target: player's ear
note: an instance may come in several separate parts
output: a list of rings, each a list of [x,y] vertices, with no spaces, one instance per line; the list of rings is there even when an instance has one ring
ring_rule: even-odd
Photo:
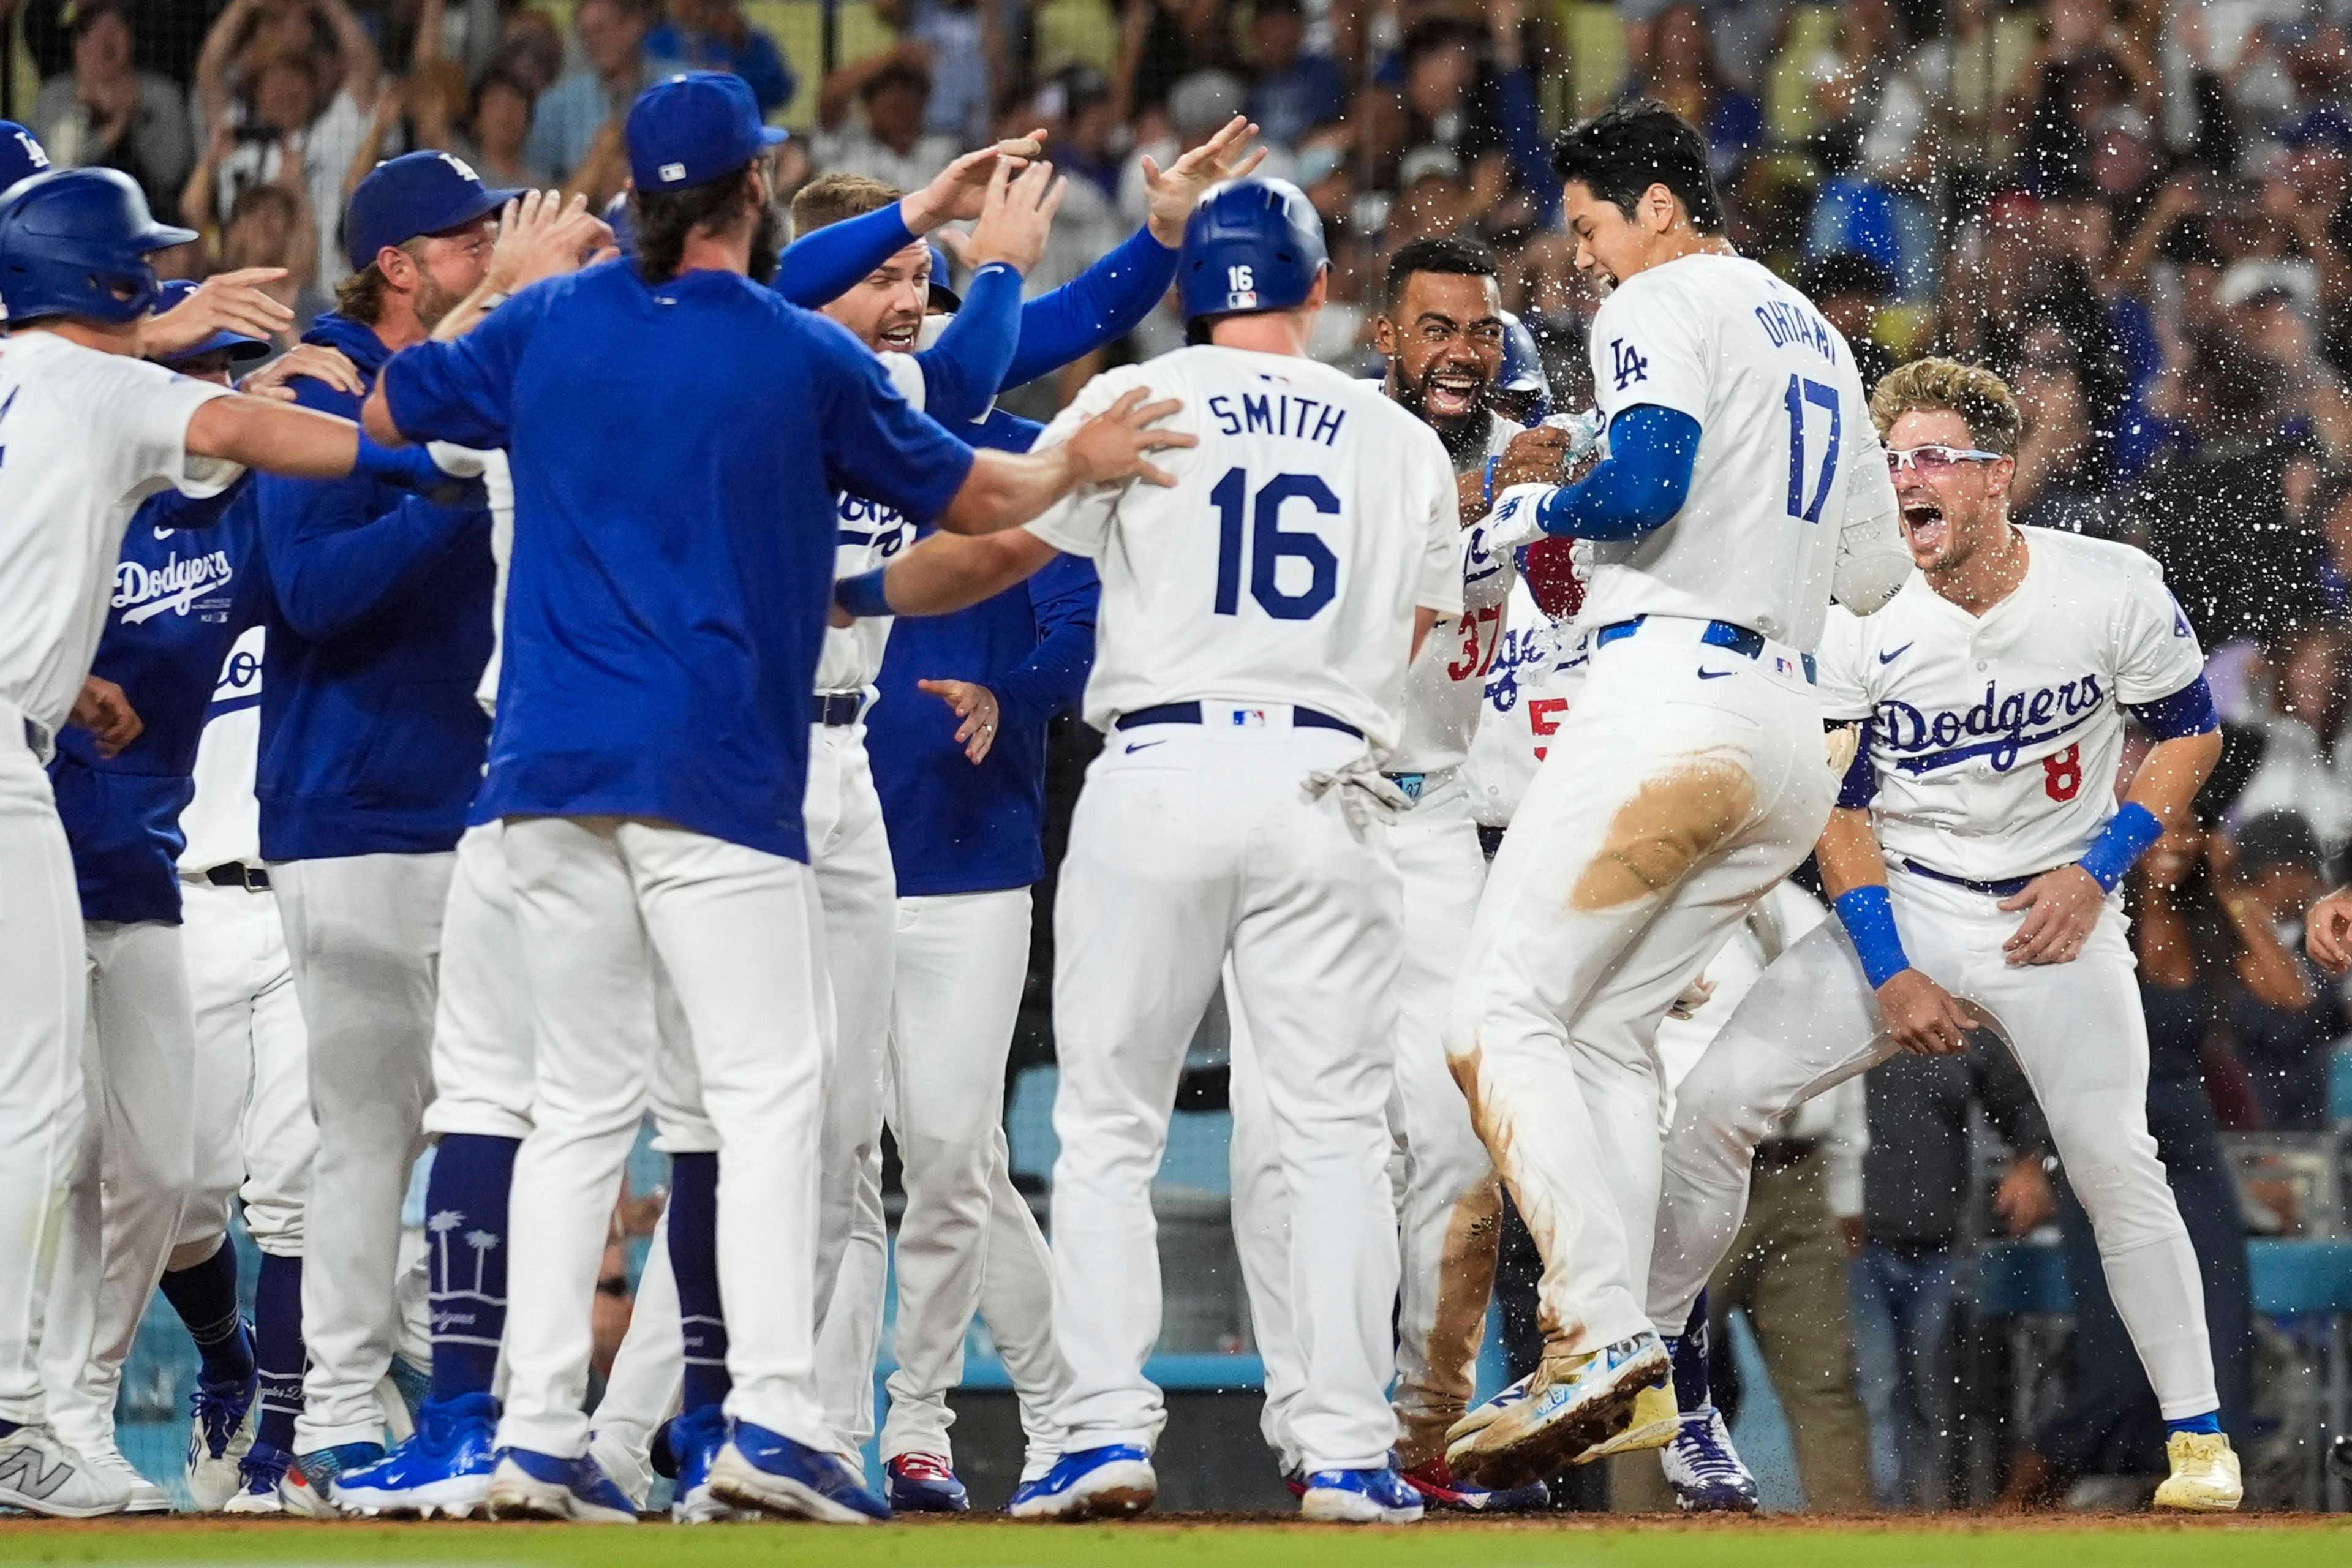
[[[1387,314],[1383,311],[1373,318],[1374,350],[1386,358],[1394,358],[1401,342],[1399,330]]]
[[[1305,303],[1310,310],[1320,310],[1328,302],[1330,275],[1330,268],[1328,263],[1320,268]]]

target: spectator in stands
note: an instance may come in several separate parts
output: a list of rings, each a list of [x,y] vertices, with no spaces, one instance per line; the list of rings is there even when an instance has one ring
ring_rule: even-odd
[[[1226,10],[1222,0],[1125,0],[1116,84],[1123,116],[1140,125],[1148,115],[1165,107],[1178,83],[1199,71],[1236,66]]]
[[[177,214],[182,185],[194,160],[186,94],[168,78],[134,68],[135,40],[130,13],[121,0],[86,0],[74,13],[73,68],[43,83],[29,121],[55,166],[103,166],[118,169],[138,181],[159,217]]]
[[[1879,380],[1895,367],[1895,357],[1875,336],[1877,318],[1893,287],[1886,269],[1870,258],[1851,252],[1842,252],[1808,261],[1798,272],[1797,286],[1846,339],[1853,353],[1855,369],[1865,390],[1874,387]]]
[[[588,157],[602,131],[621,121],[641,89],[677,68],[677,62],[659,58],[646,48],[646,18],[638,0],[581,0],[573,27],[585,62],[538,98],[526,154],[530,162],[568,180]]]
[[[562,74],[564,56],[563,39],[547,12],[533,8],[525,8],[508,14],[491,60],[491,70],[509,73],[529,89],[533,100],[555,85]]]
[[[1244,109],[1270,145],[1285,149],[1297,149],[1311,132],[1340,121],[1346,109],[1346,86],[1339,70],[1329,56],[1307,49],[1306,19],[1300,0],[1256,0],[1250,25],[1251,83]]]
[[[2063,338],[2053,330],[2031,342],[2012,381],[2026,424],[2011,483],[2011,517],[2021,524],[2107,535],[2113,532],[2105,504],[2111,465],[2096,437],[2077,362]]]
[[[298,185],[269,182],[247,188],[239,196],[220,236],[218,271],[232,271],[257,268],[285,268],[289,277],[263,289],[297,313],[293,334],[297,340],[319,315],[333,308],[333,300],[316,287],[316,234],[306,193]]]
[[[766,30],[751,26],[743,16],[740,0],[669,0],[667,18],[646,36],[644,47],[648,55],[694,68],[728,71],[741,77],[751,89],[761,113],[772,117],[782,112],[797,90],[797,80],[777,40]]]
[[[2341,1002],[2302,952],[2302,915],[2327,887],[2319,843],[2308,822],[2295,811],[2265,812],[2244,822],[2236,832],[2235,896],[2253,905],[2245,918],[2268,921],[2289,968],[2260,994],[2249,984],[2235,994],[2231,1026],[2233,1043],[2267,1129],[2314,1131],[2327,1125],[2328,1076],[2333,1043],[2345,1032]]]
[[[1957,1254],[1975,1180],[1970,1110],[1979,1106],[2011,1152],[1992,1197],[1992,1212],[2011,1237],[2024,1237],[2055,1217],[2056,1204],[2045,1168],[2053,1146],[2032,1090],[2008,1047],[1990,1033],[1979,1033],[1963,1054],[1932,1057],[1896,1055],[1865,1075],[1870,1142],[1864,1160],[1863,1244],[1850,1274],[1858,1391],[1870,1417],[1872,1489],[1881,1508],[1934,1510],[1949,1505],[1956,1415],[1950,1352]]]
[[[2267,652],[2271,705],[2260,719],[2263,741],[2259,764],[2235,805],[2241,820],[2276,811],[2295,811],[2312,826],[2325,859],[2339,860],[2352,843],[2352,657],[2344,632],[2331,626],[2293,633],[2277,640]]]
[[[923,46],[931,79],[923,128],[926,132],[953,139],[960,151],[985,141],[994,99],[992,84],[1005,79],[1002,37],[994,6],[976,0],[877,0],[877,14],[900,29],[902,37]]]
[[[817,105],[821,129],[811,138],[811,157],[820,173],[861,175],[903,190],[919,190],[965,149],[956,137],[925,132],[926,115],[932,80],[927,49],[918,42],[904,39],[892,50],[837,68],[824,79]],[[854,101],[863,112],[856,121],[850,111]]]
[[[527,81],[504,67],[495,67],[473,88],[467,117],[457,137],[456,149],[492,188],[543,188],[554,183],[554,171],[532,163],[528,150],[534,100]]]
[[[1649,27],[1646,58],[1637,60],[1623,96],[1646,96],[1661,100],[1704,132],[1709,143],[1711,170],[1719,184],[1729,182],[1743,158],[1764,140],[1765,128],[1761,106],[1752,95],[1728,84],[1723,74],[1706,10],[1688,0],[1679,0],[1660,11]]]

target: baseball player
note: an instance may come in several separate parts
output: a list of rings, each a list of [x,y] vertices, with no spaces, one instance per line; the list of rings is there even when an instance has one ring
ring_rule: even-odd
[[[1055,1011],[1061,1072],[1055,1213],[1055,1331],[1074,1380],[1059,1413],[1069,1432],[1063,1459],[1014,1494],[1015,1517],[1125,1517],[1157,1495],[1150,1449],[1165,1417],[1142,1366],[1159,1332],[1160,1287],[1150,1196],[1186,1044],[1229,952],[1258,1039],[1295,1212],[1289,1287],[1307,1367],[1290,1425],[1305,1470],[1307,1518],[1406,1522],[1422,1504],[1391,1465],[1389,1312],[1396,1283],[1395,1218],[1385,1179],[1400,897],[1392,856],[1377,819],[1406,801],[1376,770],[1398,742],[1408,663],[1437,620],[1462,615],[1462,547],[1454,479],[1441,440],[1390,400],[1305,356],[1328,279],[1320,223],[1303,195],[1283,182],[1243,178],[1213,190],[1190,218],[1178,279],[1182,308],[1201,345],[1154,361],[1149,375],[1181,396],[1201,449],[1173,460],[1173,490],[1100,490],[1008,537],[924,542],[883,572],[843,584],[841,602],[856,613],[936,611],[1003,588],[1065,550],[1095,559],[1103,580],[1097,660],[1087,691],[1087,719],[1111,734],[1083,793],[1057,898]],[[1098,377],[1043,438],[1048,447],[1142,381],[1139,368]]]
[[[132,1500],[126,1479],[84,1457],[48,1430],[37,1358],[84,1109],[80,1058],[87,1011],[82,934],[71,859],[44,764],[82,688],[101,634],[127,523],[142,501],[170,488],[208,496],[233,483],[241,462],[324,477],[355,470],[437,488],[449,483],[426,453],[391,453],[360,438],[353,426],[141,362],[144,321],[161,290],[146,256],[194,237],[153,222],[135,183],[114,170],[55,171],[13,186],[0,210],[0,303],[7,308],[9,336],[0,350],[0,454],[16,447],[17,462],[0,458],[0,506],[25,529],[0,580],[0,989],[11,1001],[0,1035],[0,1075],[19,1089],[0,1100],[0,1505],[72,1517],[115,1511]]]
[[[1654,1321],[1678,1324],[1739,1226],[1753,1148],[1780,1113],[1896,1051],[1958,1052],[1973,1028],[1993,1028],[2018,1056],[2095,1233],[2108,1285],[2169,1426],[2169,1474],[2154,1499],[2160,1509],[2231,1510],[2242,1498],[2238,1460],[2221,1431],[2197,1263],[2145,1119],[2147,1043],[2117,884],[2169,823],[2179,822],[2222,748],[2199,645],[2151,560],[2131,547],[2009,522],[2008,493],[2022,418],[2008,387],[1988,371],[1930,358],[1905,366],[1879,384],[1870,408],[1895,465],[1905,532],[1920,571],[1870,620],[1836,614],[1822,645],[1821,676],[1827,717],[1866,726],[1817,855],[1843,929],[1821,928],[1790,948],[1749,994],[1682,1089],[1668,1146],[1647,1294]],[[2157,742],[2116,802],[2126,710]]]
[[[586,1456],[587,1305],[626,1152],[646,1100],[656,954],[688,1027],[696,1094],[722,1146],[713,1222],[728,1324],[729,1428],[709,1476],[719,1501],[850,1523],[887,1514],[835,1455],[814,1379],[815,1152],[829,1042],[804,818],[809,711],[835,546],[836,485],[957,529],[1003,528],[1033,515],[1076,484],[1122,478],[1176,435],[1139,430],[1139,396],[1069,448],[1035,459],[972,453],[908,405],[856,343],[749,279],[773,267],[767,131],[739,78],[696,71],[648,89],[628,117],[638,255],[523,290],[460,340],[419,345],[389,365],[365,408],[370,427],[509,448],[519,515],[493,749],[478,813],[500,818],[536,1020],[533,1122],[513,1165],[507,1352],[509,1387],[488,1506],[494,1516],[631,1521],[633,1505]],[[647,427],[643,407],[711,412]],[[600,458],[626,446],[644,460],[615,473]],[[613,393],[583,404],[583,384]]]
[[[1456,1079],[1547,1264],[1539,1305],[1548,1352],[1522,1387],[1468,1414],[1450,1436],[1454,1473],[1491,1488],[1540,1479],[1626,1431],[1638,1394],[1665,1379],[1668,1357],[1636,1298],[1657,1198],[1660,1091],[1652,1039],[1657,1022],[1747,906],[1803,858],[1832,804],[1810,658],[1832,595],[1871,610],[1895,590],[1905,564],[1851,353],[1825,320],[1763,268],[1729,253],[1700,134],[1659,104],[1641,101],[1614,108],[1563,135],[1554,150],[1579,266],[1611,289],[1592,326],[1591,353],[1609,456],[1572,487],[1513,486],[1489,521],[1491,548],[1539,530],[1586,541],[1597,561],[1582,612],[1591,668],[1497,853],[1473,931],[1446,1040]],[[1637,1441],[1670,1441],[1677,1426],[1665,1398],[1642,1422]]]

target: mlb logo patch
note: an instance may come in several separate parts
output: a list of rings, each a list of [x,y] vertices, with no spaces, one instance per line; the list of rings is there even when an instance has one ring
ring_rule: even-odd
[[[1777,672],[1783,675],[1793,675],[1798,668],[1793,662],[1785,657],[1774,655],[1774,663]]]
[[[1255,310],[1257,307],[1257,294],[1254,291],[1244,291],[1229,294],[1228,309],[1236,311]]]
[[[1231,720],[1234,727],[1253,728],[1264,727],[1267,723],[1269,716],[1266,710],[1262,709],[1231,710]]]
[[[684,179],[687,173],[686,166],[680,163],[670,163],[660,165],[657,172],[664,184],[675,184]]]

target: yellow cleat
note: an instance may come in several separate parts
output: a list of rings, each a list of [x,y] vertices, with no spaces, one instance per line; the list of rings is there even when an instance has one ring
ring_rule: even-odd
[[[2240,1462],[2224,1433],[2173,1433],[2167,1445],[2171,1474],[2157,1489],[2153,1501],[2157,1509],[2193,1511],[2232,1511],[2238,1509],[2243,1495]]]
[[[1664,1447],[1674,1439],[1679,1429],[1679,1412],[1670,1384],[1643,1387],[1634,1398],[1629,1423],[1622,1432],[1588,1448],[1572,1462],[1581,1466],[1620,1454]]]

